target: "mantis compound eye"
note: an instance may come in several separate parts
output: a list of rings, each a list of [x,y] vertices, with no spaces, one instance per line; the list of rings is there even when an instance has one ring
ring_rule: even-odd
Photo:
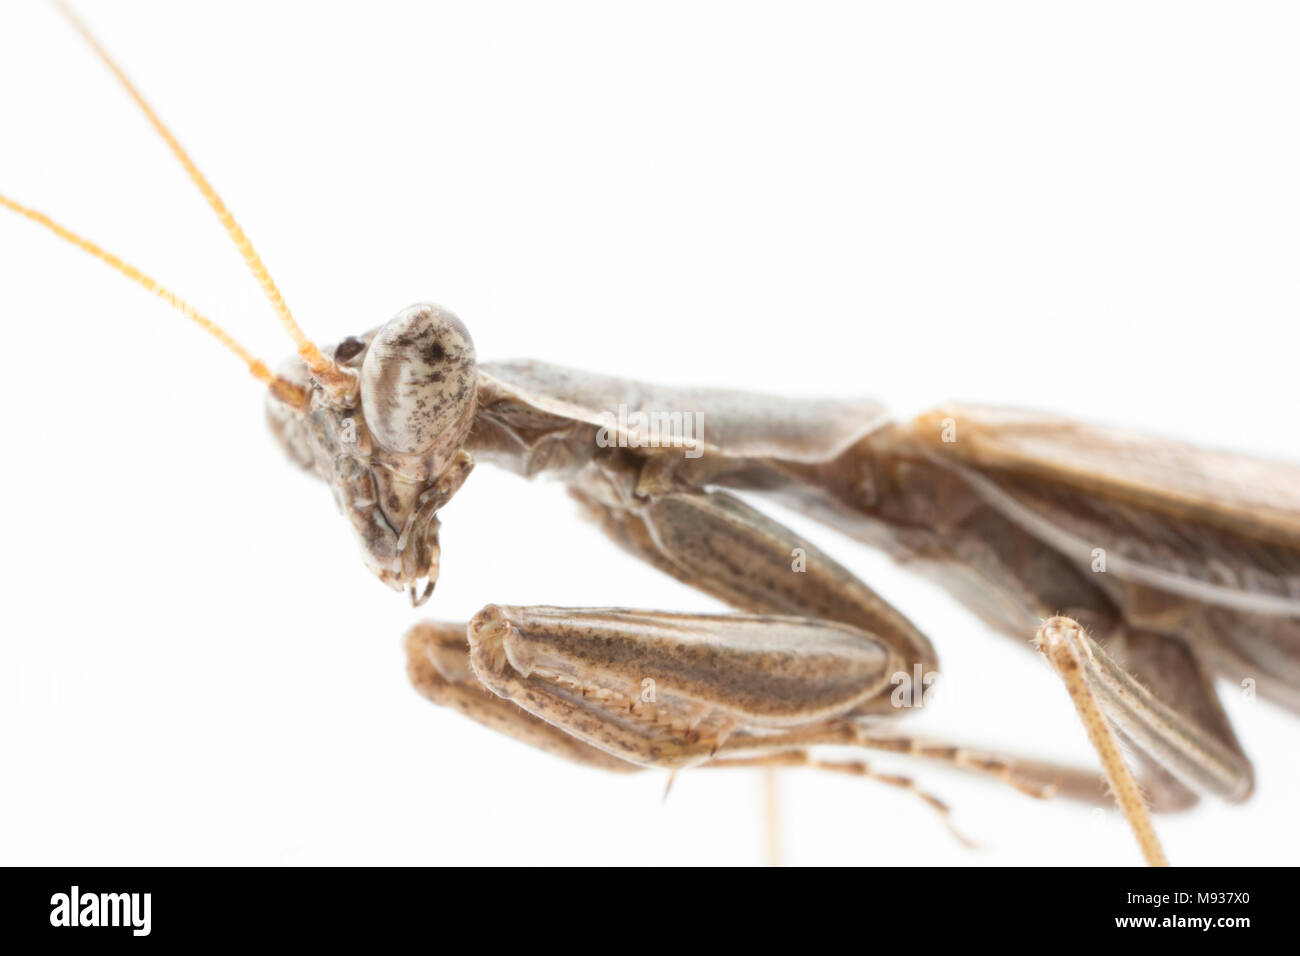
[[[403,310],[381,328],[371,342],[361,368],[361,406],[370,432],[383,448],[397,454],[423,454],[432,450],[440,438],[466,427],[475,401],[477,381],[475,349],[464,324],[451,312],[434,305],[420,304]]]

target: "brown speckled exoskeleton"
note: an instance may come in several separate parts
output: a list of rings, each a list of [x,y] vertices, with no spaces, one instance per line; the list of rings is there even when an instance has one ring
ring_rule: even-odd
[[[873,401],[789,399],[708,389],[671,389],[533,362],[478,363],[468,331],[451,313],[431,305],[412,306],[372,331],[320,350],[298,329],[251,245],[201,174],[103,50],[86,34],[211,202],[298,345],[298,356],[275,375],[186,303],[104,250],[10,198],[0,203],[59,234],[166,298],[240,355],[269,390],[269,423],[291,459],[326,481],[376,576],[422,603],[439,576],[438,516],[478,462],[560,480],[617,545],[740,612],[702,615],[630,609],[487,606],[467,623],[421,623],[406,636],[410,676],[423,695],[548,752],[606,770],[811,766],[911,787],[909,780],[873,773],[864,762],[823,759],[819,747],[906,753],[993,775],[1034,796],[1056,793],[1097,802],[1102,780],[1095,773],[904,736],[892,729],[907,709],[894,706],[898,675],[925,677],[939,667],[934,646],[906,618],[839,564],[735,494],[779,500],[938,579],[993,628],[1023,643],[1031,636],[1065,681],[1149,860],[1160,860],[1131,773],[1114,747],[1116,734],[1128,744],[1149,802],[1159,809],[1186,806],[1203,793],[1238,802],[1252,792],[1252,771],[1211,687],[1214,676],[1254,680],[1262,695],[1300,711],[1300,467],[1212,452],[1032,413],[952,405],[900,424]],[[703,426],[649,442],[642,423],[689,421]]]
[[[282,377],[311,398],[302,407],[271,397],[271,423],[290,456],[328,481],[356,530],[370,566],[387,582],[423,597],[437,574],[437,513],[479,460],[531,477],[558,477],[620,547],[745,613],[700,615],[622,609],[488,606],[467,624],[418,624],[407,637],[411,677],[425,696],[552,752],[610,769],[810,763],[809,747],[826,744],[909,751],[992,772],[1032,793],[1052,789],[1095,801],[1096,779],[1080,772],[908,740],[893,734],[895,675],[937,669],[936,650],[908,620],[840,565],[732,493],[744,490],[781,501],[938,578],[995,629],[1023,641],[1054,615],[1069,615],[1098,640],[1078,634],[1098,706],[1139,757],[1149,798],[1158,807],[1186,806],[1200,792],[1239,802],[1252,791],[1252,772],[1210,686],[1213,675],[1256,678],[1260,692],[1294,709],[1300,702],[1300,468],[1215,453],[1035,414],[952,405],[900,424],[870,401],[811,401],[705,389],[675,390],[533,362],[478,363],[461,321],[436,306],[415,306],[334,352],[354,383],[332,392],[297,361]],[[700,416],[697,438],[650,447],[618,424],[649,420],[651,412]],[[803,547],[803,573],[791,567]]]

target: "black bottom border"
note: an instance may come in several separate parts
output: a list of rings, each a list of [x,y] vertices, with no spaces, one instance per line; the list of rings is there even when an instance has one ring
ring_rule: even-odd
[[[1196,937],[1227,943],[1258,930],[1285,931],[1296,910],[1293,869],[867,869],[809,874],[796,871],[622,869],[596,875],[577,869],[545,874],[529,871],[321,868],[15,868],[0,870],[0,921],[7,940],[32,938],[149,945],[151,940],[209,942],[283,939],[295,943],[424,939],[435,946],[445,931],[496,934],[500,932],[593,933],[633,945],[640,934],[697,935],[698,920],[717,926],[717,944],[729,946],[762,930],[758,941],[769,943],[774,924],[800,935],[816,920],[876,938],[896,932],[900,943],[949,936],[968,945],[987,942],[1138,938],[1184,944]],[[116,908],[119,926],[73,926],[71,922],[112,921]],[[144,894],[148,894],[148,933],[143,932]],[[73,886],[81,912],[71,920]]]

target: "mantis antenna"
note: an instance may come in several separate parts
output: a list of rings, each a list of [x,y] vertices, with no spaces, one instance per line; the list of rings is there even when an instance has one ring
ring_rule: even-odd
[[[243,361],[254,378],[266,384],[276,396],[293,404],[306,406],[307,394],[298,386],[271,373],[264,362],[257,358],[216,323],[200,312],[191,304],[149,276],[112,253],[61,225],[42,213],[0,194],[0,205],[48,229],[56,235],[100,260],[155,294],[165,302],[180,311]]]
[[[353,385],[352,378],[326,357],[298,325],[261,258],[218,194],[172,133],[89,29],[63,0],[52,0],[54,5],[80,34],[113,74],[170,149],[215,213],[274,309],[282,326],[295,343],[299,356],[322,385],[331,392],[345,391]],[[93,244],[52,223],[48,218],[10,201],[4,201],[6,206],[51,229],[64,238],[112,266],[153,291],[185,313],[244,359],[255,376],[262,380],[255,364],[265,371],[265,366],[257,363],[223,331],[154,281]]]

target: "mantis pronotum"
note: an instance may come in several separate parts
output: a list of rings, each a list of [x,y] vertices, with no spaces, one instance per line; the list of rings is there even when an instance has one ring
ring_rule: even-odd
[[[811,565],[815,569],[810,573],[816,575],[816,567],[825,568],[832,565],[820,558],[820,555],[817,555]],[[706,422],[722,418],[718,411],[712,410],[706,410],[705,417]],[[959,430],[961,429],[965,423],[966,419],[965,415],[952,416],[957,422]],[[943,637],[936,635],[935,642],[941,653],[943,650],[944,641]],[[699,460],[706,463],[715,458],[715,455],[711,455],[710,450],[706,450],[706,454]],[[855,414],[862,415],[866,415],[867,411],[862,406],[854,409]],[[963,441],[959,440],[953,444],[953,450],[958,450],[963,448]],[[357,350],[352,357],[353,358],[364,360],[363,352]],[[480,456],[482,458],[491,458],[490,451],[481,451]],[[1021,636],[1022,641],[1027,641],[1031,634],[1032,633],[1025,633],[1022,631],[1020,636]],[[1061,606],[1053,606],[1047,611],[1050,613],[1055,610],[1061,610]],[[988,491],[989,497],[996,493],[996,488]],[[682,458],[680,454],[676,458],[680,460],[685,460],[689,463],[690,458]],[[788,558],[787,551],[791,549],[786,549],[783,552],[783,558]],[[809,578],[805,578],[801,579],[791,579],[798,581],[807,581],[812,580]],[[708,439],[708,428],[706,424],[705,438]],[[939,428],[934,428],[935,434],[939,433],[942,430]],[[941,421],[936,421],[936,425],[941,425]],[[979,421],[976,421],[976,427],[979,427]],[[864,419],[858,418],[859,424]],[[669,402],[664,402],[665,406]],[[588,498],[590,498],[590,493],[588,493]],[[826,410],[830,412],[834,410]],[[788,564],[787,560],[784,564]],[[403,584],[407,582],[403,580]],[[944,417],[948,419],[948,416]],[[500,698],[496,699],[500,701]],[[719,588],[715,588],[715,590]]]

